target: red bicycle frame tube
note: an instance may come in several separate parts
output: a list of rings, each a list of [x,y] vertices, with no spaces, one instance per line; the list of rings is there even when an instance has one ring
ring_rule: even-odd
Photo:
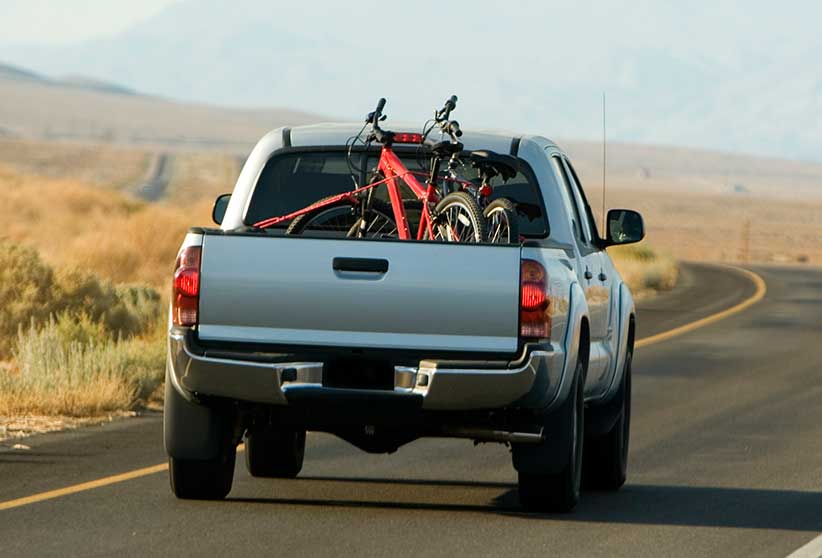
[[[411,235],[404,206],[396,179],[402,179],[419,199],[423,202],[423,207],[419,228],[416,239],[421,240],[426,229],[429,233],[429,237],[433,235],[430,216],[428,209],[428,202],[432,200],[436,193],[434,186],[429,182],[427,187],[423,186],[407,168],[389,146],[383,146],[378,167],[386,178],[388,190],[398,230],[399,238],[405,240],[410,239]]]

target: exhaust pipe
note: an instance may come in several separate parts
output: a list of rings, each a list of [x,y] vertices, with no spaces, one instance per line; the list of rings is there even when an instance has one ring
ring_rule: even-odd
[[[444,437],[473,439],[478,442],[518,443],[523,444],[535,444],[542,443],[545,439],[542,428],[539,433],[501,431],[476,428],[444,427],[441,430],[441,436]]]

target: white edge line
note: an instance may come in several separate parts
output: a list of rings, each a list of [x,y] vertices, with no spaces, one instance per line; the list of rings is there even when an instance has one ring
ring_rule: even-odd
[[[786,557],[787,558],[818,558],[822,557],[822,534],[821,534],[809,542]]]

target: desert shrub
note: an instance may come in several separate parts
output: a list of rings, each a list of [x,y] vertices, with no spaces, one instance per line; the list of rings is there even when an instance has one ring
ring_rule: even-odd
[[[34,321],[39,323],[46,319],[53,311],[53,296],[55,285],[54,271],[41,261],[36,251],[31,249],[6,243],[0,243],[0,356],[7,355],[13,343],[19,327]]]
[[[31,414],[54,414],[76,416],[93,416],[113,411],[133,408],[154,391],[163,379],[165,359],[162,344],[138,338],[127,340],[113,340],[102,331],[100,324],[87,319],[63,314],[57,318],[51,318],[40,328],[32,326],[19,332],[14,351],[14,367],[0,371],[0,415]]]
[[[90,273],[72,269],[58,273],[58,291],[56,295],[53,311],[66,313],[77,316],[83,315],[105,326],[113,337],[122,336],[129,337],[146,332],[154,323],[162,311],[162,301],[159,293],[152,288],[138,285],[114,285]]]
[[[679,270],[675,260],[669,256],[660,254],[647,245],[643,243],[635,245],[619,246],[608,249],[609,253],[620,274],[635,294],[640,296],[646,294],[669,290],[675,286],[679,275]]]
[[[140,283],[163,289],[168,287],[176,254],[188,228],[193,225],[210,223],[211,198],[205,200],[189,195],[184,206],[178,207],[142,202],[115,192],[73,181],[21,174],[0,165],[0,219],[4,224],[3,237],[10,242],[35,247],[47,263],[58,268],[77,267],[113,283]]]
[[[0,243],[0,359],[7,358],[11,351],[19,328],[42,325],[52,316],[60,315],[66,323],[70,318],[96,324],[113,339],[128,338],[145,333],[153,329],[163,313],[163,301],[159,293],[150,287],[135,285],[115,285],[88,272],[74,269],[55,271],[42,261],[35,250],[8,243]]]

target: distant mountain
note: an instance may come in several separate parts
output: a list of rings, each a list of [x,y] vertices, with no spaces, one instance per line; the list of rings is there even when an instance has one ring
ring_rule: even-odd
[[[117,84],[79,75],[72,75],[60,78],[59,83],[66,86],[95,91],[124,95],[138,95],[135,90]]]
[[[223,150],[245,154],[258,138],[271,129],[286,124],[312,123],[321,119],[317,116],[285,109],[249,110],[233,110],[203,104],[185,103],[141,94],[117,84],[81,77],[54,79],[17,67],[3,64],[0,68],[0,137],[24,137],[40,139],[77,140],[124,144]]]
[[[746,2],[743,16],[733,5],[687,10],[659,3],[637,3],[628,14],[621,2],[597,2],[596,9],[526,0],[500,10],[483,2],[443,2],[435,0],[388,4],[375,0],[364,0],[355,6],[341,2],[246,0],[241,6],[221,0],[189,0],[175,3],[153,17],[117,35],[67,46],[7,45],[0,47],[0,57],[51,75],[78,74],[161,96],[226,106],[251,107],[284,106],[346,119],[361,118],[382,95],[389,99],[388,113],[404,120],[424,119],[447,96],[455,92],[461,97],[457,115],[464,127],[510,128],[554,136],[594,139],[601,135],[601,91],[608,91],[608,135],[615,140],[682,145],[822,160],[822,75],[815,61],[822,55],[822,35],[814,31],[815,16],[796,10],[774,11],[767,1]]]
[[[7,80],[28,81],[43,82],[47,80],[34,72],[11,65],[0,63],[0,79]]]
[[[88,90],[127,95],[136,95],[135,91],[129,88],[113,83],[81,75],[71,75],[60,78],[50,78],[20,67],[7,64],[0,63],[0,80],[11,81],[34,82],[46,85],[71,87]]]

